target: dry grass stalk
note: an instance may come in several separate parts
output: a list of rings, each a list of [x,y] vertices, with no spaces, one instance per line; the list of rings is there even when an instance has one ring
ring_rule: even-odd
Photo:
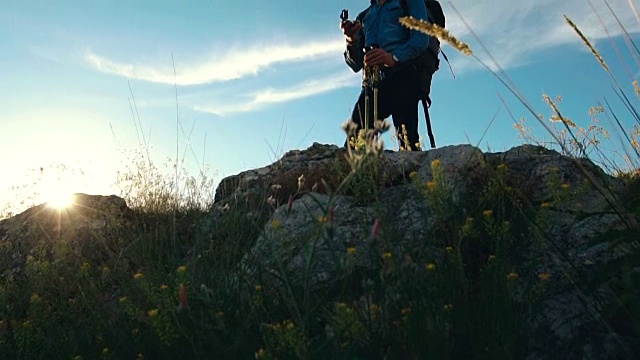
[[[457,39],[446,30],[434,24],[432,24],[426,21],[417,19],[411,16],[403,17],[399,20],[402,25],[411,29],[419,31],[435,37],[450,44],[456,49],[466,55],[470,56],[473,54],[470,48],[467,44],[462,42]]]
[[[543,99],[550,107],[555,113],[556,115],[551,116],[550,121],[555,122],[562,122],[568,126],[573,128],[577,127],[575,123],[569,119],[561,115],[560,111],[556,104],[548,95],[544,94],[543,95]]]
[[[596,58],[604,69],[609,73],[609,69],[607,65],[604,60],[599,53],[586,37],[578,28],[576,24],[569,18],[565,15],[563,15],[566,21],[569,25],[578,35],[586,46],[589,48],[592,53]]]

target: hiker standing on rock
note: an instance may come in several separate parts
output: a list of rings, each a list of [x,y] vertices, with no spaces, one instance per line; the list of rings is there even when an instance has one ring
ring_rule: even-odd
[[[396,133],[401,149],[416,151],[420,150],[418,127],[418,103],[420,99],[420,87],[417,70],[413,60],[422,52],[428,48],[430,38],[426,34],[408,29],[399,23],[399,17],[411,16],[417,19],[427,20],[427,10],[424,0],[372,0],[370,6],[358,15],[355,22],[344,18],[340,26],[346,39],[347,47],[344,53],[346,63],[355,72],[368,68],[379,66],[382,79],[378,84],[377,103],[378,120],[383,120],[391,115]],[[373,101],[368,102],[369,115],[365,117],[365,97],[373,98],[372,87],[364,86],[352,112],[351,121],[357,126],[356,137],[358,131],[364,128],[373,129]],[[349,146],[349,138],[344,145]],[[365,118],[369,123],[365,125]]]

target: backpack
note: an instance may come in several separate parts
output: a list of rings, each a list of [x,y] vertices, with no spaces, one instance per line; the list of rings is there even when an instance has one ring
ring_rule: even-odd
[[[429,96],[431,84],[431,79],[433,75],[439,68],[440,61],[439,54],[442,53],[446,61],[448,62],[446,55],[440,50],[440,42],[438,38],[434,36],[429,36],[429,47],[416,58],[415,63],[418,75],[420,87],[420,99],[422,103],[427,127],[427,131],[430,141],[431,148],[436,148],[435,140],[432,131],[428,109],[431,105],[431,100]],[[444,29],[446,20],[441,5],[437,0],[425,0],[425,5],[427,9],[428,21]],[[408,0],[400,0],[401,5],[405,13],[408,14]]]
[[[426,51],[419,55],[421,59],[418,59],[418,68],[424,67],[432,74],[436,72],[439,68],[439,55],[441,52],[439,39],[434,36],[429,36],[429,46]],[[441,6],[437,0],[424,0],[428,16],[428,21],[433,24],[437,25],[442,28],[445,28],[446,19]],[[405,13],[408,14],[408,0],[400,0],[401,5]]]

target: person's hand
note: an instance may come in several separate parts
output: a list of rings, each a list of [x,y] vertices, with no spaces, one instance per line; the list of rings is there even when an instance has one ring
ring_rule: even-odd
[[[362,23],[359,21],[354,21],[349,20],[341,22],[340,27],[342,29],[343,33],[346,38],[347,42],[352,43],[357,41],[359,32],[362,28]]]
[[[379,48],[375,48],[370,50],[365,53],[364,60],[364,65],[368,67],[369,66],[378,66],[383,65],[387,67],[393,67],[397,62],[393,59],[393,55]]]

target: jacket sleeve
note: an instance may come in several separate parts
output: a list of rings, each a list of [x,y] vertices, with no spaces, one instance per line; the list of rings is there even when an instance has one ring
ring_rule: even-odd
[[[360,71],[364,66],[364,56],[363,49],[365,45],[365,39],[364,28],[360,30],[358,35],[357,42],[351,45],[347,45],[344,55],[345,61],[350,68],[356,73]],[[367,11],[363,11],[355,18],[363,23],[364,16]]]
[[[410,37],[409,41],[394,51],[393,54],[397,57],[400,62],[405,62],[414,58],[429,46],[429,37],[427,34],[414,30],[410,30]],[[420,20],[428,21],[427,11],[424,0],[407,0],[408,10],[408,15]]]

